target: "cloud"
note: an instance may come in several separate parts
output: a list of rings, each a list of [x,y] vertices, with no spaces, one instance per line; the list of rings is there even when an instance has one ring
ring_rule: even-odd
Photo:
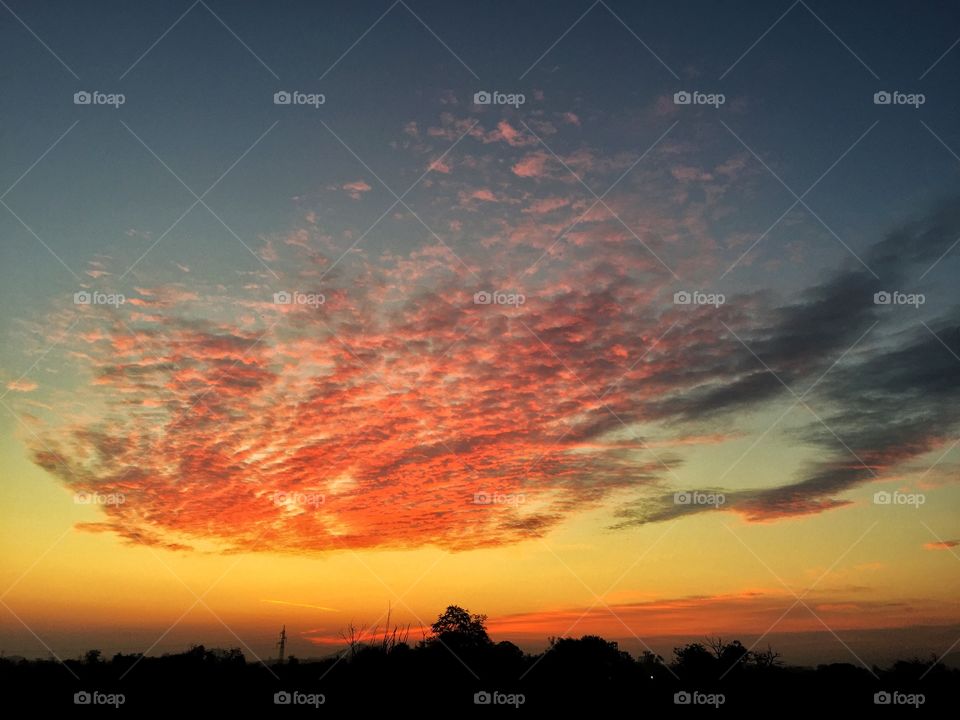
[[[519,177],[530,178],[538,178],[546,176],[546,166],[549,156],[543,152],[535,152],[528,155],[516,163],[512,167],[512,172]]]
[[[141,301],[162,313],[160,322],[111,323],[105,308],[100,331],[72,339],[86,363],[88,402],[45,429],[32,449],[35,462],[75,491],[123,492],[126,502],[102,507],[104,522],[85,529],[114,532],[131,542],[197,547],[211,543],[225,552],[258,550],[303,552],[352,547],[414,547],[430,544],[458,550],[541,537],[571,514],[599,505],[608,494],[657,480],[673,449],[645,458],[642,443],[615,442],[608,434],[623,426],[578,377],[599,388],[616,365],[596,355],[612,300],[634,304],[638,288],[622,281],[604,290],[551,292],[538,307],[505,308],[474,304],[473,295],[434,253],[419,253],[363,267],[363,287],[387,293],[400,284],[403,303],[386,303],[376,295],[352,297],[357,278],[343,278],[344,287],[325,287],[326,303],[317,308],[273,304],[270,289],[253,288],[228,298],[166,286],[140,288]],[[612,357],[624,364],[637,355],[637,332],[627,327],[610,334],[624,350]],[[622,405],[636,399],[636,386],[612,392],[607,401],[627,417]],[[280,244],[277,253],[299,252],[301,247]],[[260,318],[244,330],[239,317]]]
[[[624,639],[636,643],[635,654],[646,649],[637,636],[651,642],[658,638],[679,638],[670,644],[676,646],[688,641],[703,641],[703,637],[737,637],[750,646],[750,638],[739,635],[746,628],[776,628],[771,642],[779,649],[788,650],[784,635],[825,632],[824,623],[836,632],[903,627],[904,616],[923,616],[927,624],[941,623],[955,628],[955,613],[949,603],[912,598],[892,601],[868,598],[856,590],[817,590],[805,596],[806,607],[796,604],[796,597],[780,590],[746,589],[742,591],[722,594],[685,596],[660,599],[612,602],[591,607],[567,607],[489,617],[486,628],[495,640],[507,639],[538,651],[550,636],[581,637],[587,635]],[[336,628],[315,628],[303,636],[313,644],[323,646],[342,646],[344,642]]]
[[[700,637],[741,632],[744,627],[766,628],[776,625],[778,633],[822,631],[824,622],[836,631],[901,626],[903,614],[923,610],[931,618],[944,622],[955,622],[949,605],[921,600],[893,601],[876,600],[852,594],[845,595],[837,591],[816,591],[805,597],[805,602],[814,613],[802,606],[796,606],[795,597],[781,591],[763,589],[724,594],[691,596],[632,602],[617,602],[590,608],[577,607],[517,614],[490,619],[487,626],[492,635],[535,640],[557,634],[559,627],[564,637],[593,634],[608,637],[625,634],[624,627],[634,628],[645,637],[664,636],[689,636]]]
[[[498,202],[497,198],[491,190],[487,188],[480,188],[470,193],[469,198],[486,202]]]
[[[538,200],[529,205],[522,212],[539,215],[546,214],[567,206],[572,202],[568,198],[562,197],[547,197]]]
[[[720,308],[673,304],[674,281],[651,249],[691,281],[720,275],[716,217],[731,209],[725,195],[746,175],[732,158],[697,168],[677,144],[649,154],[593,213],[577,181],[546,152],[526,149],[510,124],[498,125],[499,142],[469,120],[448,116],[418,135],[416,169],[469,131],[456,150],[457,173],[436,173],[431,202],[415,203],[423,225],[391,215],[381,228],[388,239],[360,237],[353,223],[336,219],[343,207],[363,211],[341,196],[303,226],[263,240],[278,281],[260,268],[219,284],[191,274],[191,286],[147,281],[147,269],[123,308],[86,307],[84,329],[63,341],[78,382],[44,388],[46,404],[71,410],[37,419],[37,436],[26,439],[35,462],[72,488],[124,493],[127,503],[100,508],[104,520],[85,529],[114,532],[131,542],[242,551],[315,552],[342,548],[438,546],[459,551],[541,537],[574,515],[597,509],[613,514],[618,528],[700,513],[702,507],[673,503],[677,472],[692,449],[728,443],[759,413],[786,410],[800,393],[819,417],[782,435],[809,450],[799,468],[771,467],[761,487],[746,488],[732,475],[723,508],[758,523],[821,513],[851,503],[844,493],[940,446],[959,424],[957,344],[949,311],[927,319],[934,334],[917,323],[873,325],[897,309],[873,304],[875,291],[908,287],[960,234],[957,211],[948,206],[893,233],[860,254],[882,282],[858,262],[822,277],[805,289],[781,295],[778,288],[732,292]],[[563,162],[607,188],[638,160],[636,154],[561,147]],[[36,325],[37,355],[68,326],[63,312],[52,311]],[[273,303],[279,289],[324,298],[322,304]],[[476,293],[522,294],[523,303],[475,302]],[[372,188],[358,181],[335,187],[356,199]],[[691,201],[690,177],[705,176],[702,200]],[[538,179],[512,194],[518,176]]]
[[[534,145],[538,142],[535,137],[528,133],[524,133],[514,127],[506,120],[501,120],[494,131],[487,136],[487,142],[493,142],[502,141],[513,147],[518,147]]]
[[[428,165],[430,171],[442,174],[450,174],[452,171],[452,165],[447,158],[439,157]]]
[[[341,189],[347,192],[348,196],[355,200],[359,200],[362,194],[368,192],[372,189],[370,185],[363,180],[356,180],[342,185]]]
[[[924,549],[931,550],[949,550],[960,545],[960,540],[948,540],[944,541],[929,542],[924,544]]]
[[[897,230],[869,249],[864,261],[884,278],[883,283],[862,266],[841,272],[805,292],[800,302],[774,309],[766,326],[741,331],[744,347],[721,361],[724,381],[707,383],[692,392],[669,396],[656,404],[656,415],[690,420],[747,409],[785,395],[788,404],[812,387],[811,395],[798,405],[818,408],[815,418],[798,434],[803,441],[819,447],[824,459],[811,464],[803,478],[753,491],[726,491],[725,507],[755,522],[820,512],[850,504],[838,494],[892,472],[899,465],[946,444],[960,424],[960,339],[955,316],[945,315],[931,325],[915,325],[846,356],[845,363],[832,366],[892,309],[874,302],[874,294],[887,288],[908,287],[909,278],[919,275],[949,248],[960,233],[960,210],[951,202],[920,220]],[[622,509],[620,526],[664,520],[705,511],[704,506],[674,504],[672,494],[643,500]],[[720,362],[713,368],[700,368],[708,376],[719,376]]]
[[[684,165],[679,165],[672,168],[671,173],[675,179],[686,182],[693,181],[705,182],[713,179],[713,175],[698,168]]]

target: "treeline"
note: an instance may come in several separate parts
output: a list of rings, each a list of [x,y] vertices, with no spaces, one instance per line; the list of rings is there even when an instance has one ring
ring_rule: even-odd
[[[772,647],[748,648],[738,642],[713,638],[675,648],[669,659],[644,650],[637,658],[601,637],[551,638],[545,652],[530,655],[511,642],[494,642],[487,634],[484,617],[451,605],[433,624],[430,635],[411,643],[406,628],[367,631],[350,626],[344,632],[345,648],[335,656],[307,662],[291,656],[282,663],[253,660],[238,649],[220,650],[195,646],[185,652],[154,657],[120,653],[107,660],[95,649],[76,661],[0,659],[0,680],[14,706],[27,697],[29,709],[51,707],[79,709],[84,706],[138,713],[166,710],[226,709],[286,712],[281,706],[344,715],[376,707],[417,711],[446,709],[482,713],[496,712],[490,706],[518,712],[580,708],[678,712],[691,708],[773,712],[801,707],[831,712],[839,709],[937,711],[957,706],[960,673],[931,658],[898,661],[886,668],[843,663],[804,667],[789,667]]]

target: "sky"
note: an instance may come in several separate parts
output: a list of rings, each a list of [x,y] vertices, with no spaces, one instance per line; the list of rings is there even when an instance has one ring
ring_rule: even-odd
[[[601,634],[630,651],[669,651],[672,638],[718,635],[783,646],[788,663],[826,659],[863,664],[904,651],[948,656],[960,643],[960,382],[960,89],[960,10],[951,3],[757,3],[495,2],[226,3],[221,1],[85,4],[0,2],[0,479],[0,648],[8,655],[72,657],[89,648],[158,654],[202,642],[269,658],[281,625],[288,627],[290,652],[306,657],[335,651],[346,624],[427,626],[449,603],[487,614],[491,635],[537,650],[549,636]]]

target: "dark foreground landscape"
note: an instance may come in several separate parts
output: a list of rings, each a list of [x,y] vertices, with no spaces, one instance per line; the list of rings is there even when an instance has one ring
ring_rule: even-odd
[[[547,652],[531,655],[509,642],[494,642],[486,633],[484,618],[451,605],[422,640],[410,641],[408,628],[366,633],[352,628],[344,634],[345,650],[327,659],[303,661],[293,656],[261,662],[246,657],[240,649],[209,649],[199,645],[181,653],[152,657],[122,653],[107,659],[93,649],[82,659],[61,661],[0,658],[0,680],[13,704],[34,712],[42,708],[142,715],[162,708],[187,712],[259,711],[282,715],[291,712],[343,716],[368,713],[372,709],[425,713],[442,708],[445,713],[534,713],[575,708],[612,709],[648,716],[653,712],[765,714],[798,707],[832,713],[839,711],[933,712],[944,716],[956,707],[960,672],[931,658],[901,660],[883,668],[843,663],[791,668],[770,646],[747,648],[739,642],[711,638],[676,648],[669,659],[646,651],[637,658],[600,637],[551,638]]]

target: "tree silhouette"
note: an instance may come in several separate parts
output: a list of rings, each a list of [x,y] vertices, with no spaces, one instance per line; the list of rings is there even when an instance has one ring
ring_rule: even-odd
[[[691,643],[681,647],[674,648],[675,661],[674,665],[679,675],[685,679],[699,682],[711,680],[716,676],[717,658],[702,643]]]
[[[471,614],[463,608],[455,605],[450,605],[446,609],[431,626],[434,638],[442,643],[462,648],[474,648],[487,646],[493,644],[487,633],[485,625],[487,619],[485,615]]]
[[[707,642],[709,647],[720,664],[721,668],[721,673],[729,672],[733,667],[741,667],[750,659],[750,652],[737,639],[730,643],[724,643],[720,637],[716,638],[708,638]]]
[[[757,667],[764,668],[776,667],[781,664],[781,654],[773,650],[769,643],[766,651],[752,651],[750,655],[753,662]]]
[[[561,684],[578,682],[600,689],[615,684],[629,684],[628,679],[636,669],[633,659],[627,652],[620,650],[617,642],[609,641],[597,636],[584,636],[579,639],[569,638],[549,638],[550,646],[544,656],[542,665],[545,673]]]

